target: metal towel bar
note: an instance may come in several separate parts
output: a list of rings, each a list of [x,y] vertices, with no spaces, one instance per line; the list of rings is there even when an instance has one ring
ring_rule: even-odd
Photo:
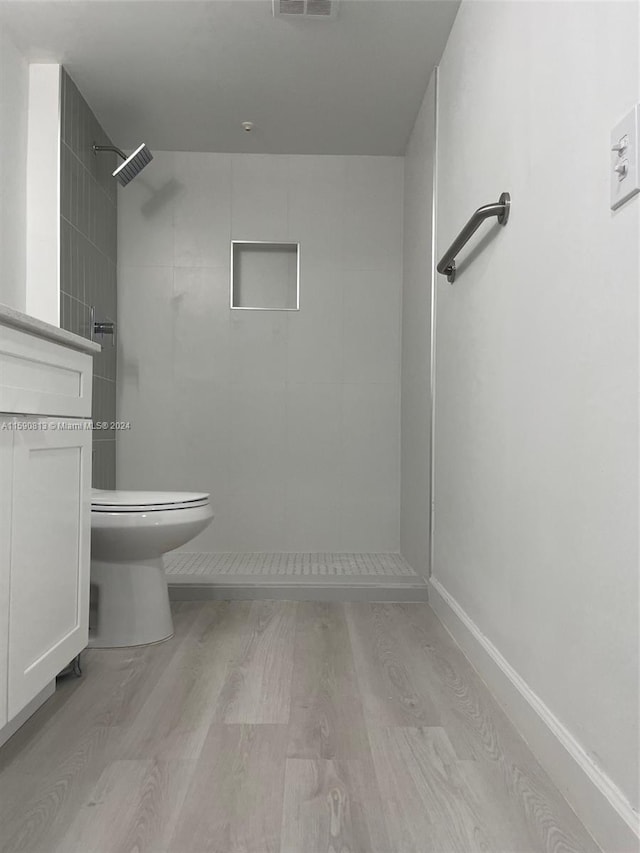
[[[485,219],[495,216],[501,225],[506,225],[509,217],[511,200],[508,192],[502,192],[498,202],[480,207],[474,213],[453,242],[438,264],[437,269],[439,273],[446,275],[449,282],[453,284],[456,274],[455,257],[465,245]]]

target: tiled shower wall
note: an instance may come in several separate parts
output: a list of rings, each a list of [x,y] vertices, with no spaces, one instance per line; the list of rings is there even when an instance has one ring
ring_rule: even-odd
[[[155,151],[153,163],[119,195],[119,418],[132,426],[118,434],[118,487],[210,492],[216,520],[187,548],[203,552],[396,552],[399,546],[400,344],[402,257],[403,157],[236,155]],[[300,241],[300,311],[229,310],[230,240]]]
[[[90,338],[90,310],[94,305],[96,321],[115,321],[117,301],[116,280],[117,246],[117,186],[112,174],[118,156],[109,152],[93,154],[92,143],[104,145],[112,144],[69,75],[63,69],[61,84],[60,204],[61,250],[61,328]],[[93,391],[93,424],[116,421],[116,349],[111,336],[105,336],[101,353],[94,358]],[[115,431],[94,430],[92,486],[100,488],[115,488]]]

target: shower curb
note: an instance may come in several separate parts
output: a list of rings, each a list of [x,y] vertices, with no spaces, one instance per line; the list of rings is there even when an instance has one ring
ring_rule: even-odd
[[[289,578],[285,581],[281,578],[261,578],[258,582],[255,576],[234,577],[232,582],[227,578],[207,578],[206,582],[194,577],[185,583],[184,577],[174,581],[168,574],[169,599],[176,601],[221,600],[261,600],[266,599],[308,601],[337,601],[424,602],[428,601],[428,586],[421,578],[386,578],[382,576],[353,578],[326,577],[322,583],[317,578],[303,577],[295,579]]]

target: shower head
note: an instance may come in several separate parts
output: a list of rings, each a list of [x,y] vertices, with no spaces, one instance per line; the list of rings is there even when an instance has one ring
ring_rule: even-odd
[[[143,142],[132,154],[127,157],[120,149],[114,146],[101,146],[94,144],[93,147],[94,153],[101,151],[111,151],[116,153],[123,158],[124,162],[119,165],[112,174],[119,182],[124,187],[154,158],[147,146]]]
[[[132,179],[136,177],[139,173],[153,158],[153,156],[147,146],[143,142],[113,173],[113,177],[117,178],[121,186],[126,186]]]

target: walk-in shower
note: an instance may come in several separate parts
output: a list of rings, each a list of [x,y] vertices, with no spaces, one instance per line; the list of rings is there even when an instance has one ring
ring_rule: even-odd
[[[142,170],[154,157],[144,142],[132,154],[128,156],[120,149],[114,146],[93,145],[94,154],[104,151],[114,152],[123,158],[123,162],[117,167],[113,173],[113,177],[117,178],[121,186],[125,186],[142,171]]]

